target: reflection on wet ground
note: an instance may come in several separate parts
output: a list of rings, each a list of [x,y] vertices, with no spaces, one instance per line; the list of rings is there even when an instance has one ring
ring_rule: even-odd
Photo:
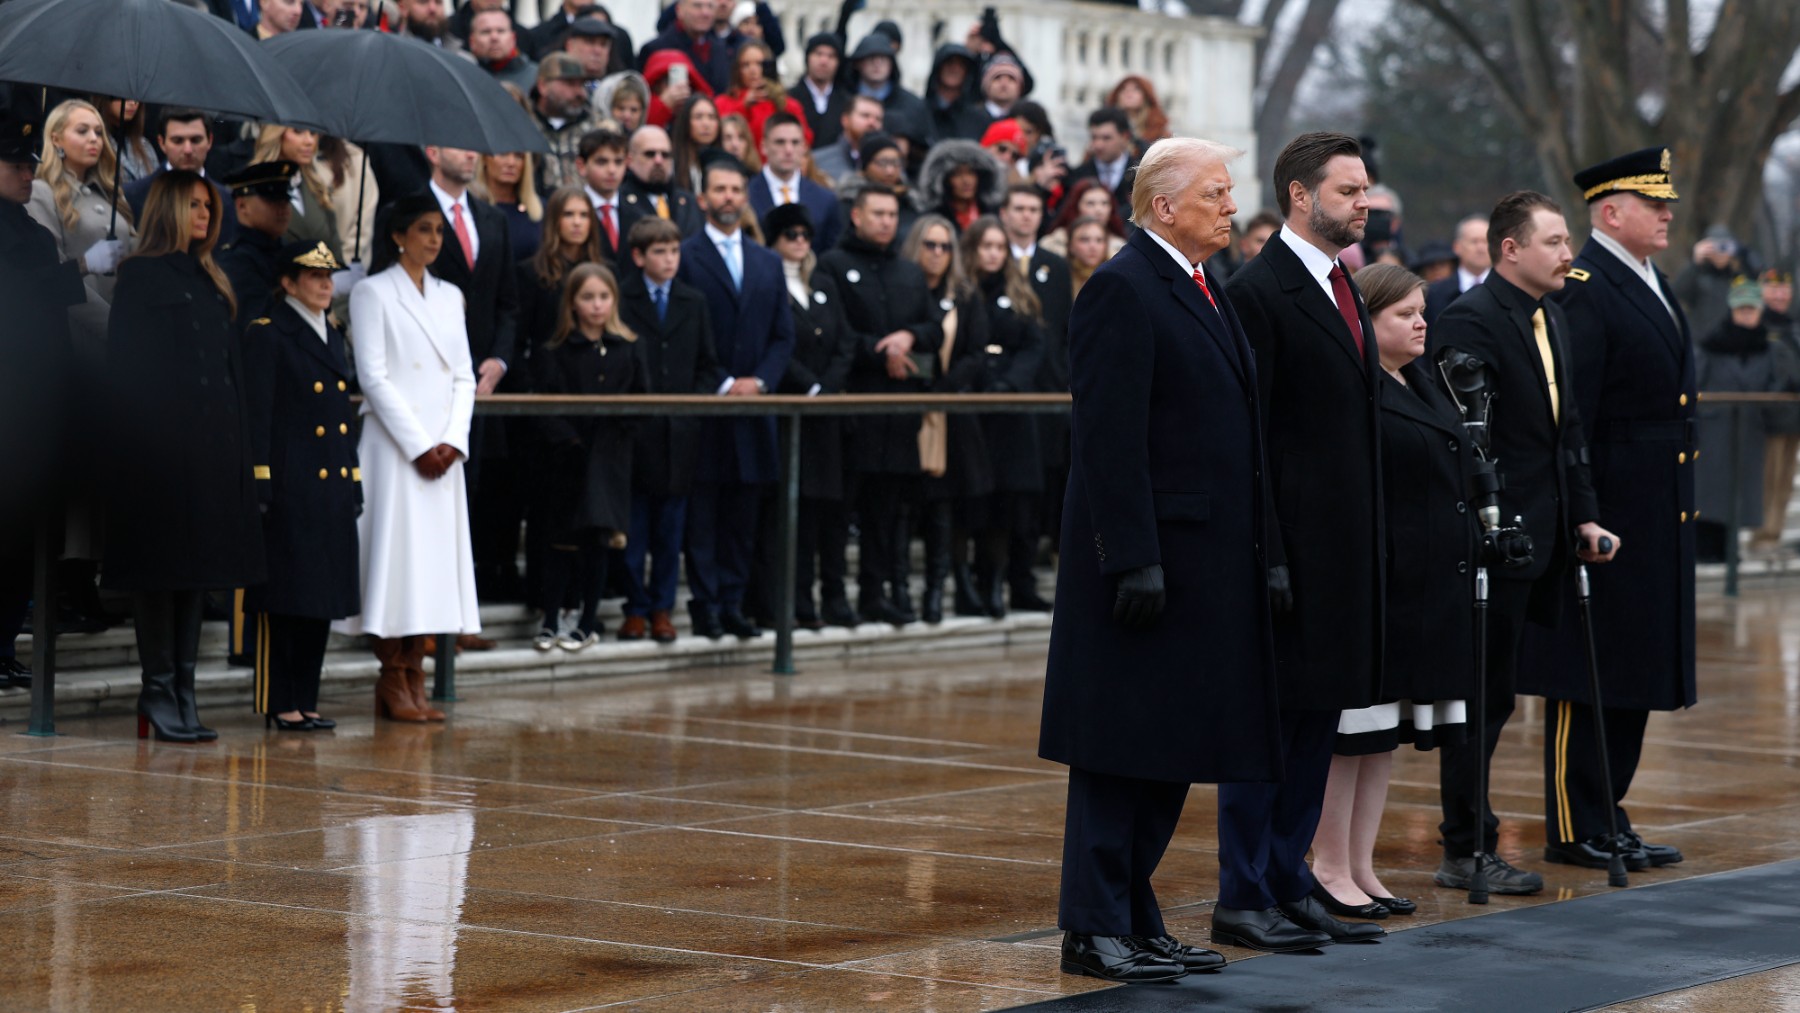
[[[813,669],[787,680],[746,667],[466,691],[447,727],[374,724],[364,699],[335,700],[336,733],[264,733],[249,714],[207,713],[223,737],[205,748],[137,742],[128,717],[68,722],[54,741],[0,733],[0,938],[7,946],[0,1010],[392,1009],[895,1010],[994,1010],[1100,986],[1057,971],[1054,931],[1064,772],[1035,758],[1043,649],[962,653],[880,658]],[[1778,588],[1701,602],[1701,707],[1653,719],[1631,810],[1645,835],[1682,847],[1687,863],[1632,877],[1640,885],[1800,855],[1800,596]],[[1604,874],[1541,863],[1541,703],[1525,702],[1498,755],[1493,797],[1505,823],[1502,852],[1547,877],[1546,894],[1475,907],[1431,885],[1438,817],[1434,756],[1402,752],[1377,860],[1387,885],[1421,903],[1415,925],[1604,891]],[[1157,884],[1176,934],[1203,941],[1216,888],[1213,790],[1196,788]],[[1635,1012],[1797,1007],[1800,975],[1777,970],[1622,1006]]]

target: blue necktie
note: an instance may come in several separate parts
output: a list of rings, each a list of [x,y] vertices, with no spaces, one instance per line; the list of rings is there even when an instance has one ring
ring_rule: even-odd
[[[736,289],[741,291],[742,283],[742,267],[737,254],[738,236],[734,234],[726,239],[724,245],[724,257]]]
[[[652,288],[653,299],[659,323],[665,322],[666,318],[667,305],[666,298],[666,289],[660,286]]]

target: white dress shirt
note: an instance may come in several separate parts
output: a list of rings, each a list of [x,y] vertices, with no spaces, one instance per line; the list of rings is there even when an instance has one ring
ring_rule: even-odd
[[[1288,225],[1284,224],[1278,235],[1299,258],[1306,269],[1317,280],[1329,303],[1335,307],[1337,303],[1329,275],[1336,262],[1291,229]]]
[[[1200,265],[1188,261],[1184,254],[1156,232],[1146,228],[1144,232],[1173,258],[1185,274],[1191,275]]]
[[[814,83],[810,77],[805,77],[803,81],[809,94],[816,113],[822,115],[827,112],[833,87],[829,85],[822,90]]]
[[[429,184],[430,190],[439,203],[444,219],[444,227],[447,234],[455,235],[453,207],[460,207],[462,216],[469,239],[467,254],[470,261],[478,260],[480,242],[467,192],[453,198],[447,192],[440,188],[434,179]]]
[[[1101,183],[1110,191],[1116,191],[1129,164],[1129,151],[1112,162],[1096,161],[1097,176]]]
[[[1615,256],[1641,278],[1645,284],[1658,296],[1673,319],[1675,314],[1667,296],[1657,279],[1655,270],[1648,260],[1637,260],[1618,241],[1595,228],[1591,233],[1592,239]]]
[[[1465,293],[1476,286],[1483,283],[1490,272],[1485,270],[1478,275],[1471,274],[1459,265],[1457,269],[1459,292]]]
[[[285,301],[314,331],[322,342],[329,344],[324,313],[312,309],[292,296],[285,296]]]

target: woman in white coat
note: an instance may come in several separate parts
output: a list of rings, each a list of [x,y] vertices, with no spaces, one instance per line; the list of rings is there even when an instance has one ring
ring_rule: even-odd
[[[363,613],[339,625],[344,632],[371,634],[381,666],[377,688],[377,715],[401,721],[442,720],[443,713],[428,706],[423,664],[426,634],[476,633],[480,630],[464,473],[476,386],[466,332],[463,292],[428,272],[443,246],[444,220],[435,198],[427,194],[396,201],[377,235],[371,275],[351,291],[350,307],[356,371],[364,398],[359,454],[364,478],[365,511],[359,520]]]

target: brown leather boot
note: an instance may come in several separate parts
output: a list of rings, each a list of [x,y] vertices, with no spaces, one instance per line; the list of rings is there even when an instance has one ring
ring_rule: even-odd
[[[377,638],[374,642],[374,653],[381,665],[375,692],[377,717],[402,722],[423,723],[428,718],[417,706],[411,693],[408,681],[408,670],[405,664],[405,638]]]
[[[410,646],[404,655],[407,683],[416,709],[429,721],[443,721],[447,718],[445,712],[431,706],[426,688],[426,674],[423,668],[423,661],[426,655],[424,637],[408,638]]]

